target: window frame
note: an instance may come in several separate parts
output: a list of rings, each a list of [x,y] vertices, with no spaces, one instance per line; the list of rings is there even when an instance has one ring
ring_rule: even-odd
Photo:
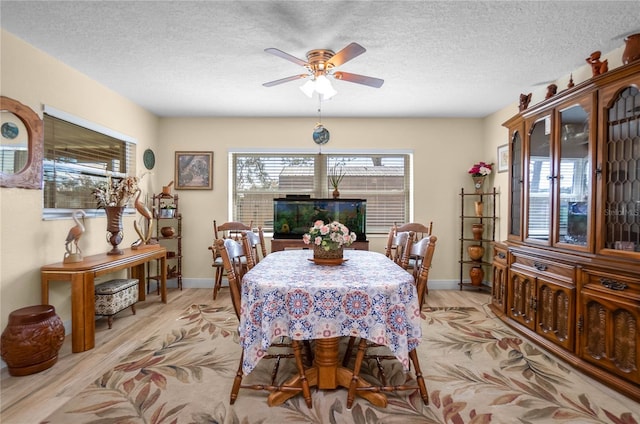
[[[111,129],[60,110],[48,105],[44,105],[43,110],[43,123],[46,115],[55,119],[63,121],[84,129],[115,139],[125,144],[126,159],[124,164],[125,168],[124,172],[112,172],[105,170],[90,170],[93,177],[103,177],[106,182],[108,176],[115,178],[122,178],[132,175],[136,175],[137,151],[137,140],[134,138]],[[44,189],[45,184],[44,169],[47,165],[47,161],[52,161],[47,156],[46,150],[44,148],[43,163],[42,218],[46,220],[65,219],[69,218],[74,210],[83,209],[87,213],[87,217],[96,217],[105,216],[105,211],[96,207],[92,208],[81,207],[77,208],[62,207],[56,208],[45,207],[45,197],[49,191]],[[78,177],[83,174],[81,167],[75,166],[69,166],[67,170],[76,171]],[[135,215],[135,209],[129,204],[126,208],[124,214],[127,215]],[[43,134],[44,146],[48,145],[46,139],[47,135],[43,129]]]
[[[413,218],[414,200],[413,192],[414,154],[413,150],[397,149],[338,150],[330,149],[324,149],[320,152],[306,149],[234,149],[228,151],[228,216],[230,221],[236,221],[240,219],[236,214],[236,195],[235,178],[236,162],[235,158],[239,155],[261,155],[276,156],[280,154],[284,156],[294,155],[321,156],[327,157],[356,156],[405,156],[404,167],[404,190],[405,195],[404,202],[405,216],[404,220],[396,222],[412,222]],[[327,193],[327,197],[331,197],[332,188],[328,184],[327,172],[328,160],[321,164],[314,162],[314,181],[320,182],[322,186],[309,193],[296,193],[300,194],[311,194],[312,199],[316,192]],[[367,215],[367,236],[388,235],[388,229],[395,223],[390,221],[388,225],[369,226],[370,214],[368,208]],[[366,194],[345,195],[342,188],[340,198],[367,198]],[[274,191],[274,197],[284,196],[285,192]],[[272,231],[265,231],[265,235],[272,236]],[[317,172],[323,173],[320,177],[316,177]]]

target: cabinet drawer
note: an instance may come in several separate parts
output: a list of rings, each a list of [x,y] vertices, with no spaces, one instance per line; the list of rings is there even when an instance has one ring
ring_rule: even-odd
[[[623,275],[592,269],[585,269],[582,279],[582,289],[587,289],[606,294],[624,297],[628,300],[634,300],[640,302],[640,276],[631,276]]]
[[[493,247],[493,262],[496,262],[505,265],[509,264],[508,263],[508,251],[506,246],[499,244],[494,244]]]
[[[517,268],[524,269],[535,273],[541,275],[572,283],[575,281],[575,267],[571,265],[537,258],[515,252],[512,258],[512,267]]]

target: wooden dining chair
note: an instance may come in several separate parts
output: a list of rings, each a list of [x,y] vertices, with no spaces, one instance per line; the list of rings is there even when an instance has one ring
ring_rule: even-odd
[[[433,223],[432,221],[427,225],[415,222],[407,223],[400,225],[394,222],[394,227],[396,228],[396,232],[408,232],[413,231],[415,234],[414,238],[414,242],[416,242],[427,236],[431,235],[433,230]]]
[[[399,265],[403,256],[403,252],[409,244],[408,242],[409,236],[409,232],[407,231],[398,232],[395,226],[392,226],[389,231],[388,236],[387,243],[385,249],[385,255]]]
[[[385,349],[385,347],[371,342],[361,337],[353,367],[353,375],[347,398],[347,408],[351,408],[357,391],[360,390],[390,392],[395,392],[411,390],[418,390],[425,405],[428,405],[429,401],[428,394],[422,373],[416,349],[409,351],[409,357],[413,366],[413,370],[417,384],[411,384],[389,385],[383,366],[383,360],[397,360],[397,358],[387,352],[375,352],[375,350]],[[425,242],[419,242],[419,246],[425,246],[424,258],[421,262],[415,277],[415,281],[419,305],[422,306],[424,299],[425,288],[427,284],[431,262],[437,239],[434,235],[424,238]],[[362,364],[365,359],[373,359],[379,371],[380,385],[366,388],[360,388],[357,383]],[[345,355],[343,364],[350,359]],[[405,251],[405,257],[410,254]]]
[[[257,232],[251,231],[245,231],[242,237],[244,242],[245,238],[248,242],[245,246],[246,252],[251,253],[246,257],[249,258],[250,256],[254,264],[257,264],[261,258],[264,258],[267,254],[264,238],[264,234],[261,226],[258,226]]]
[[[414,232],[414,238],[413,242],[415,243],[419,241],[425,237],[432,234],[433,226],[433,222],[429,222],[428,225],[416,222],[411,222],[400,225],[394,224],[395,229],[396,227],[396,232]],[[418,269],[419,264],[415,264],[416,258],[414,256],[410,256],[409,261],[409,266],[413,269]]]
[[[418,390],[425,404],[428,404],[428,395],[422,374],[417,353],[415,349],[408,353],[414,368],[414,372],[416,379],[416,385],[389,385],[386,376],[382,360],[397,360],[397,358],[389,352],[381,352],[385,347],[362,338],[359,343],[353,368],[354,376],[352,381],[356,381],[364,360],[373,360],[378,368],[381,385],[367,390],[382,391],[395,391]],[[413,244],[414,232],[410,230],[408,243],[411,247],[406,248],[400,265],[413,274],[419,304],[421,309],[424,301],[428,279],[437,240],[437,236],[431,235],[425,237]],[[352,351],[355,338],[351,337],[343,359],[343,366],[346,367],[351,358]],[[350,388],[346,407],[350,408],[358,388],[352,384]],[[418,267],[415,271],[408,266],[410,256],[418,257]]]
[[[214,244],[208,248],[212,251],[212,265],[215,269],[214,285],[213,290],[213,299],[216,300],[218,292],[222,286],[222,280],[224,272],[224,269],[220,255],[216,250],[215,245],[215,240],[220,239],[232,239],[239,243],[241,243],[242,232],[251,231],[253,222],[252,221],[247,225],[241,222],[233,221],[224,223],[218,226],[215,219],[213,222],[213,235]]]
[[[412,274],[416,283],[416,288],[418,291],[418,296],[421,308],[425,298],[428,293],[428,276],[432,263],[433,256],[435,252],[437,237],[432,235],[423,238],[414,243],[405,251],[400,265],[406,270]],[[423,285],[419,284],[419,273],[425,273],[424,281],[420,281]]]
[[[244,375],[243,368],[244,348],[240,356],[238,368],[232,387],[230,395],[230,404],[235,404],[240,389],[264,390],[269,392],[281,390],[297,390],[302,391],[307,407],[312,408],[311,394],[303,363],[303,343],[296,340],[290,340],[290,349],[280,353],[273,353],[273,348],[262,357],[262,360],[275,359],[274,367],[271,374],[271,380],[266,384],[252,384],[242,385]],[[241,303],[242,281],[240,274],[247,260],[244,246],[231,239],[217,239],[214,244],[222,259],[223,265],[228,278],[232,302],[235,313],[239,322],[241,315]],[[294,389],[277,385],[276,383],[280,362],[284,358],[294,358],[297,370],[297,375],[301,382],[301,388]],[[244,235],[244,244],[248,243],[246,235]],[[279,343],[271,346],[282,347]]]

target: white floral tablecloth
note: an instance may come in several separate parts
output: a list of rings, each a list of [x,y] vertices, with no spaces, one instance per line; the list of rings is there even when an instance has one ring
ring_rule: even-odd
[[[420,312],[412,275],[380,253],[357,250],[345,250],[344,255],[346,261],[340,266],[320,266],[311,261],[313,254],[312,250],[286,250],[269,254],[243,277],[242,304],[239,331],[241,344],[245,350],[243,369],[245,373],[250,373],[263,356],[274,338],[284,336],[299,340],[306,340],[347,336],[359,336],[388,347],[402,364],[405,369],[409,369],[408,352],[419,344],[421,337]]]

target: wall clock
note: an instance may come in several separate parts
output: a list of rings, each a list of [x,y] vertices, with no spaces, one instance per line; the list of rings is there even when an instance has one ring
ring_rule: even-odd
[[[153,169],[155,165],[155,157],[154,152],[150,149],[146,149],[143,155],[143,162],[145,167],[149,170]]]

